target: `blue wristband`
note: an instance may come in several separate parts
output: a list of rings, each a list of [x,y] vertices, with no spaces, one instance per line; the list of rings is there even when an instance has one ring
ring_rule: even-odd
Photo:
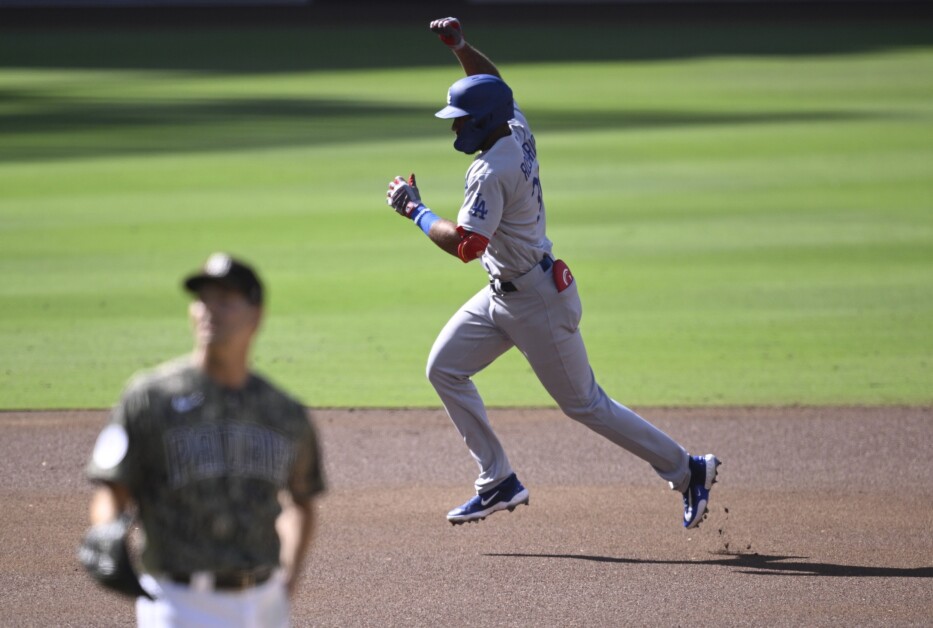
[[[412,214],[411,218],[416,225],[428,236],[430,232],[431,226],[441,218],[433,213],[430,209],[423,205],[420,205]]]

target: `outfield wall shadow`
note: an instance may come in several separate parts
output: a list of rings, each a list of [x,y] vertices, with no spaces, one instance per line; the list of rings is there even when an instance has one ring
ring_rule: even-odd
[[[0,89],[0,139],[0,161],[57,159],[129,154],[207,151],[346,143],[360,139],[431,137],[447,142],[447,127],[430,118],[434,110],[388,103],[317,99],[257,98],[155,102],[128,99],[72,98],[37,84],[12,82]],[[459,72],[449,53],[413,18],[405,18],[404,23],[347,27],[346,23],[242,26],[77,26],[54,28],[0,26],[0,69],[179,71],[192,73],[254,74],[383,68],[444,67],[453,78]],[[716,56],[780,56],[842,54],[933,46],[933,31],[925,21],[886,20],[874,25],[851,19],[833,23],[786,20],[742,22],[712,21],[699,26],[681,21],[615,22],[594,23],[582,19],[559,25],[549,22],[509,26],[488,18],[476,24],[469,38],[494,58],[507,77],[511,63],[662,60]],[[680,111],[600,111],[538,110],[527,112],[536,131],[590,128],[658,128],[708,125],[825,122],[878,116],[840,111],[725,113]],[[394,35],[387,46],[386,29]]]
[[[28,68],[139,69],[237,73],[263,73],[376,68],[455,67],[455,61],[424,27],[409,24],[390,27],[392,43],[387,43],[387,26],[360,25],[214,26],[109,28],[105,27],[39,28],[0,28],[0,68]],[[871,24],[843,21],[836,23],[778,22],[687,24],[681,22],[637,24],[628,23],[504,25],[496,22],[473,25],[470,40],[487,53],[506,71],[509,64],[524,63],[678,59],[717,56],[783,56],[848,54],[933,46],[933,28],[926,21],[896,20]]]
[[[18,102],[18,111],[0,115],[0,162],[50,160],[122,155],[180,153],[353,143],[364,137],[366,141],[423,138],[436,138],[438,142],[450,142],[449,125],[432,117],[434,109],[399,105],[398,103],[321,99],[246,98],[237,100],[194,100],[154,103],[139,101],[94,101],[47,97],[38,91],[0,89],[0,101]],[[750,124],[817,123],[872,118],[880,114],[826,110],[818,111],[712,112],[708,111],[656,110],[583,111],[549,109],[527,112],[536,133],[569,130],[652,129]],[[44,135],[61,138],[56,144],[40,141]]]

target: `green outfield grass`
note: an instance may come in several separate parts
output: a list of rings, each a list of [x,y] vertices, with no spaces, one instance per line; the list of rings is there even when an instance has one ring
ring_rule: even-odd
[[[361,51],[348,34],[309,30],[189,33],[4,33],[0,53],[0,408],[108,407],[132,373],[190,349],[181,277],[214,250],[229,250],[255,262],[269,283],[268,315],[254,356],[257,368],[313,406],[434,406],[439,403],[422,372],[431,343],[446,319],[486,281],[481,267],[446,256],[383,203],[389,178],[415,170],[426,203],[445,217],[454,218],[469,158],[453,151],[447,123],[432,118],[459,69],[429,34],[401,32],[397,62],[384,37],[375,52]],[[826,28],[805,31],[800,52],[787,40],[792,28],[761,31],[757,39],[739,27],[692,35],[723,44],[689,47],[690,31],[680,31],[681,50],[667,54],[641,29],[635,42],[612,44],[616,29],[569,28],[550,38],[536,62],[532,31],[521,32],[512,48],[495,28],[474,39],[497,60],[536,132],[552,241],[577,275],[585,309],[582,328],[597,377],[609,394],[630,405],[793,404],[931,404],[933,395],[933,41],[926,46],[908,26],[910,45],[852,45],[857,33]],[[491,405],[550,405],[550,401],[519,354],[510,352],[476,379]],[[246,41],[257,51],[254,58],[236,47]],[[759,46],[728,45],[730,35]]]

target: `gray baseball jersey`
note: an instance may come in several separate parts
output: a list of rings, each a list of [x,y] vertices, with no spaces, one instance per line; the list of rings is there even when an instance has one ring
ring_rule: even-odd
[[[227,390],[214,383],[187,358],[180,358],[134,378],[113,411],[110,424],[102,430],[87,468],[89,479],[125,484],[138,504],[146,539],[143,562],[150,573],[224,572],[278,566],[280,545],[274,522],[280,513],[278,492],[285,489],[301,501],[326,489],[316,431],[303,406],[256,374],[239,390]]]
[[[510,121],[511,135],[501,139],[474,159],[466,175],[464,201],[458,215],[458,224],[489,239],[489,243],[481,261],[491,278],[507,281],[525,272],[551,252],[552,245],[546,236],[546,214],[541,187],[535,140],[521,111],[516,106],[514,119]]]
[[[427,375],[480,468],[475,487],[479,493],[493,488],[512,473],[510,462],[488,419],[485,408],[471,377],[514,346],[524,354],[536,375],[564,413],[648,462],[661,477],[683,492],[690,477],[687,452],[670,437],[626,407],[609,397],[595,380],[579,328],[582,311],[576,280],[559,290],[548,266],[539,262],[551,253],[551,242],[546,235],[546,219],[536,143],[523,114],[516,108],[514,118],[509,122],[511,133],[477,156],[467,171],[464,202],[458,216],[458,225],[491,239],[482,260],[490,278],[512,283],[513,291],[499,292],[487,285],[458,310],[443,328],[429,353]]]

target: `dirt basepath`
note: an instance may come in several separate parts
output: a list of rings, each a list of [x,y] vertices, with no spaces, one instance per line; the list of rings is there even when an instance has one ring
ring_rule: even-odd
[[[444,520],[445,511],[469,497],[475,466],[442,411],[319,410],[314,413],[323,439],[331,491],[320,503],[320,528],[292,614],[296,626],[413,626],[808,625],[930,625],[933,609],[933,414],[932,408],[641,409],[641,413],[696,452],[715,451],[725,462],[713,495],[711,516],[697,532],[680,528],[680,500],[644,463],[552,410],[498,410],[491,416],[531,497],[531,504],[472,525],[452,527]],[[132,605],[95,587],[77,566],[73,552],[86,523],[89,490],[81,471],[106,412],[0,412],[0,626],[125,626],[134,623]]]

